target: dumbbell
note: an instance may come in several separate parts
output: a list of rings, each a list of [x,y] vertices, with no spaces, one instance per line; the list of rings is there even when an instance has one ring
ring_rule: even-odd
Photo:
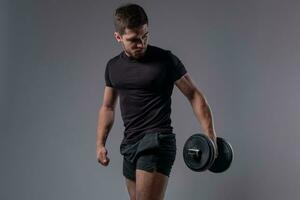
[[[197,172],[201,172],[209,169],[209,171],[216,173],[220,173],[226,171],[230,166],[233,160],[234,156],[232,146],[223,138],[217,136],[218,156],[215,160],[215,153],[214,142],[207,136],[201,133],[196,133],[189,137],[185,143],[183,150],[183,155],[184,161],[188,168],[192,170]]]

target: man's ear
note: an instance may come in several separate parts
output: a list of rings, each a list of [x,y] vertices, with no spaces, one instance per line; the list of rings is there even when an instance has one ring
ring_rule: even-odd
[[[122,39],[119,33],[118,32],[114,32],[114,35],[117,41],[120,42],[121,42]]]

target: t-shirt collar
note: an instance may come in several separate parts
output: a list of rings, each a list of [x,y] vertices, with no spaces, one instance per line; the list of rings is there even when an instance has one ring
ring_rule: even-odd
[[[126,54],[124,50],[122,51],[121,56],[122,58],[128,61],[133,62],[137,62],[142,61],[146,58],[148,50],[149,50],[150,45],[148,45],[144,56],[142,57],[143,58],[137,59],[130,57]]]

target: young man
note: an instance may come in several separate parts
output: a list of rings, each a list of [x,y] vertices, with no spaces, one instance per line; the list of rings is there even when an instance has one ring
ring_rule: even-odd
[[[203,95],[193,81],[180,60],[170,51],[148,44],[149,31],[148,28],[148,18],[143,8],[135,4],[127,4],[116,9],[114,19],[114,23],[116,30],[114,34],[117,41],[121,44],[123,51],[118,55],[110,59],[107,64],[105,71],[105,76],[106,86],[104,92],[103,103],[99,111],[99,118],[97,132],[97,161],[106,167],[109,162],[105,145],[108,135],[113,125],[114,120],[115,108],[118,97],[120,97],[120,105],[121,113],[125,128],[124,137],[120,146],[120,151],[123,156],[123,173],[129,194],[131,200],[163,200],[169,176],[176,156],[176,141],[170,117],[171,111],[171,95],[175,84],[179,89],[188,99],[199,122],[202,126],[205,133],[216,143],[216,136],[213,125],[212,115],[208,104]]]

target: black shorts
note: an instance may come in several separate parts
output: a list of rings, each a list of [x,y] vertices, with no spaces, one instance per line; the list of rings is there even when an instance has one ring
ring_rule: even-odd
[[[161,173],[167,176],[169,176],[173,165],[175,160],[177,148],[176,147],[176,138],[174,133],[163,133],[157,132],[155,133],[148,133],[141,139],[137,142],[132,144],[127,144],[125,145],[121,144],[120,151],[123,156],[123,175],[127,178],[131,180],[135,181],[135,177],[136,169],[144,170],[150,172],[156,171]]]

